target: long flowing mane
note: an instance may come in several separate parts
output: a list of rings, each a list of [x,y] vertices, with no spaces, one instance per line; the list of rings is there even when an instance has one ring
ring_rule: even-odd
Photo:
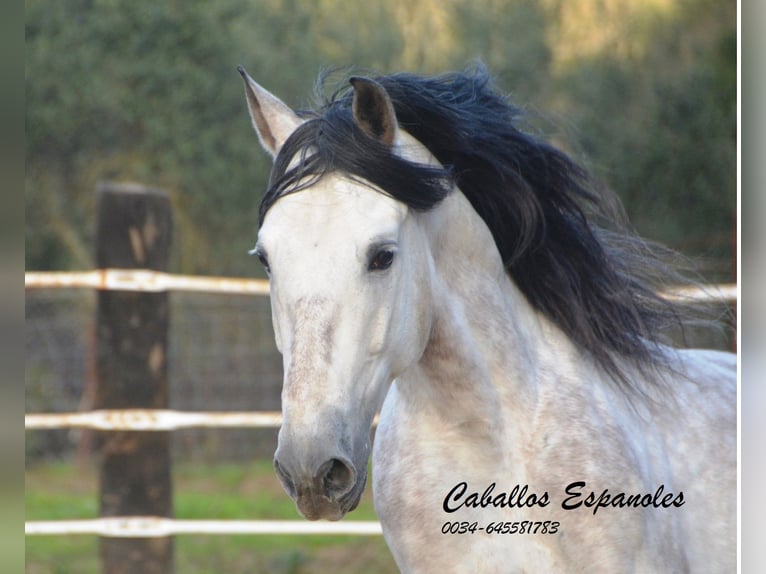
[[[481,66],[468,71],[428,77],[404,73],[375,77],[390,95],[400,126],[426,146],[444,167],[425,166],[402,159],[381,143],[367,136],[352,120],[352,91],[347,87],[338,89],[315,110],[300,113],[308,120],[292,134],[278,154],[260,210],[261,223],[271,205],[283,195],[308,188],[326,173],[340,171],[362,182],[368,182],[415,210],[429,210],[445,197],[455,182],[491,231],[508,273],[532,306],[560,327],[576,344],[587,351],[599,365],[627,387],[634,387],[625,366],[630,363],[643,371],[664,361],[658,346],[668,325],[679,326],[680,307],[656,294],[667,280],[676,281],[673,271],[657,258],[655,249],[627,230],[621,220],[619,203],[593,180],[589,173],[557,148],[520,129],[523,113],[493,88],[489,75]]]

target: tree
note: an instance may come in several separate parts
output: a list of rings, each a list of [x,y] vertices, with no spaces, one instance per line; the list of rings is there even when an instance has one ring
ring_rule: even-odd
[[[98,180],[134,180],[167,190],[173,199],[178,229],[172,269],[187,272],[252,275],[259,268],[244,255],[256,239],[257,208],[271,167],[250,127],[236,65],[244,64],[253,76],[294,107],[306,107],[317,71],[351,65],[380,72],[409,71],[432,73],[463,67],[480,57],[517,104],[534,111],[529,124],[589,163],[596,173],[620,195],[640,232],[689,252],[718,258],[720,269],[730,269],[731,236],[736,193],[736,4],[731,0],[547,0],[535,4],[524,0],[378,1],[229,0],[174,2],[100,0],[26,1],[27,267],[37,269],[85,268],[91,266],[93,193]]]

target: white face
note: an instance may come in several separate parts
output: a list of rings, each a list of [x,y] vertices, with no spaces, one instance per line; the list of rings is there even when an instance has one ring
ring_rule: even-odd
[[[315,187],[280,198],[267,212],[255,250],[270,268],[273,323],[277,345],[283,356],[284,372],[282,407],[284,420],[275,457],[276,471],[288,493],[296,500],[299,511],[308,519],[338,519],[356,506],[364,488],[370,448],[370,425],[393,379],[421,357],[430,331],[430,259],[425,236],[414,215],[402,204],[381,193],[337,175],[326,175]]]

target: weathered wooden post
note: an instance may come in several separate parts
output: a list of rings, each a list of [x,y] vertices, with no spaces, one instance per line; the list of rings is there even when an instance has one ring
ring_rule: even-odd
[[[97,311],[96,360],[97,387],[95,407],[100,409],[167,408],[169,395],[166,362],[169,307],[168,294],[102,290],[98,292]],[[171,205],[165,193],[138,185],[105,183],[97,188],[98,212],[96,243],[96,263],[98,268],[143,268],[165,272],[168,267],[172,230]],[[112,431],[100,433],[100,514],[105,517],[135,515],[172,516],[170,433],[163,432]],[[168,538],[101,538],[102,569],[105,574],[166,574],[173,571],[173,539]]]

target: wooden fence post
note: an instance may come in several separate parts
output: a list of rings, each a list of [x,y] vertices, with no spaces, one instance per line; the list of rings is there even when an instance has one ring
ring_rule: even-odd
[[[144,408],[167,408],[169,395],[166,364],[169,311],[168,294],[102,290],[98,292],[97,310],[96,363],[97,385],[95,407],[102,409]],[[96,242],[96,263],[98,268],[143,268],[167,272],[172,231],[171,205],[165,193],[132,184],[99,184],[97,191],[98,211]],[[100,515],[107,516],[148,515],[172,517],[170,432],[100,432]],[[100,548],[103,573],[108,574],[167,574],[173,571],[173,538],[102,538]]]

